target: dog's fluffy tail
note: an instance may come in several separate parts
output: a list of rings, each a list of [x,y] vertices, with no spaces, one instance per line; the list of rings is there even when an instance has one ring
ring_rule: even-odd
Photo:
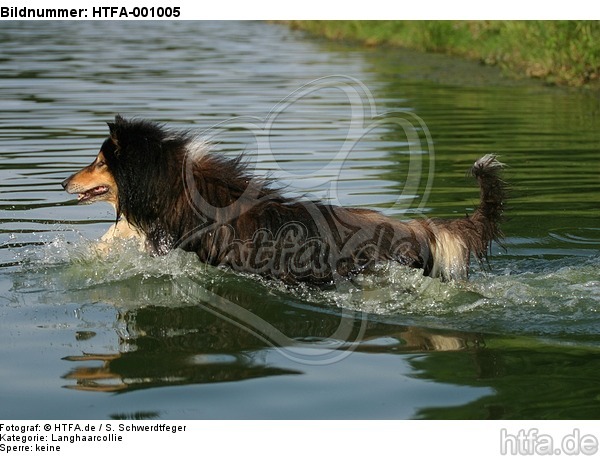
[[[471,175],[477,179],[480,189],[480,204],[470,218],[473,222],[481,225],[480,236],[485,244],[485,249],[476,253],[480,260],[485,254],[489,243],[502,237],[502,233],[499,225],[503,217],[504,205],[506,197],[506,183],[499,177],[504,165],[498,161],[495,155],[488,154],[476,161],[471,170]]]
[[[478,180],[480,191],[480,202],[473,214],[465,218],[449,220],[433,219],[428,222],[428,228],[432,234],[430,243],[431,259],[428,275],[441,277],[446,280],[467,278],[469,270],[469,260],[472,253],[480,263],[486,258],[492,241],[497,241],[503,236],[499,225],[503,218],[503,213],[507,190],[505,182],[501,179],[500,175],[504,165],[498,161],[495,155],[488,154],[477,160],[471,169],[470,174]]]

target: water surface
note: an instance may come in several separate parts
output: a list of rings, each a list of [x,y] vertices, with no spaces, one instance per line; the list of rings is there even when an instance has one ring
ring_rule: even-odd
[[[599,99],[597,94],[570,91],[504,78],[498,71],[469,62],[390,49],[361,49],[314,40],[274,23],[205,23],[3,22],[0,38],[0,408],[4,418],[599,418],[600,392],[596,376],[600,368],[600,260]],[[245,150],[256,173],[274,176],[288,192],[344,204],[378,209],[393,217],[461,217],[477,204],[477,190],[465,173],[478,156],[496,152],[506,164],[511,196],[503,246],[494,245],[489,266],[475,267],[469,282],[443,283],[395,265],[382,265],[378,273],[323,291],[282,285],[200,265],[193,256],[179,251],[154,259],[126,245],[102,257],[94,253],[93,245],[115,218],[108,205],[77,206],[59,185],[63,179],[92,160],[107,132],[106,124],[116,113],[153,119],[212,137],[214,152],[236,155]]]

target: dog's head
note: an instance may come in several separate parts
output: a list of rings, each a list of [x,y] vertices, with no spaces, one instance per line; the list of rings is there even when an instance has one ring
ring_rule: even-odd
[[[78,194],[78,202],[84,204],[88,204],[98,201],[106,201],[112,204],[116,208],[118,205],[118,188],[114,177],[107,162],[106,155],[113,154],[116,148],[115,144],[111,138],[105,140],[95,159],[92,163],[63,181],[62,186],[69,194]]]
[[[121,176],[121,184],[136,177],[127,172],[129,179],[123,179],[124,168],[140,167],[137,162],[146,160],[145,154],[134,152],[139,150],[144,151],[148,142],[148,137],[152,139],[152,129],[159,131],[152,124],[141,121],[131,122],[117,115],[114,122],[107,122],[110,134],[103,144],[94,161],[89,165],[71,176],[62,182],[62,186],[69,194],[78,194],[79,203],[88,204],[98,201],[108,201],[119,211],[119,191],[117,183]]]
[[[160,125],[142,120],[127,120],[118,115],[113,122],[108,122],[109,134],[93,162],[61,183],[67,193],[78,194],[79,203],[86,204],[98,201],[106,201],[112,204],[119,214],[126,214],[138,209],[147,213],[155,206],[154,202],[165,192],[165,184],[173,179],[160,178],[174,160],[174,149],[185,149],[181,146],[187,141],[186,135],[180,135],[178,140],[172,139],[166,140],[170,133]]]

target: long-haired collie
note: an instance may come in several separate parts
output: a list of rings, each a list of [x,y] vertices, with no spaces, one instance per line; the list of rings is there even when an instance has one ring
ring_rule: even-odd
[[[108,123],[110,133],[92,164],[66,179],[62,185],[68,193],[79,194],[79,203],[106,201],[115,206],[117,221],[103,238],[105,242],[114,237],[137,237],[150,253],[161,255],[177,248],[195,252],[202,262],[277,279],[290,283],[306,282],[326,286],[370,269],[379,262],[394,261],[410,267],[423,269],[425,275],[447,280],[467,277],[471,254],[480,261],[486,257],[491,241],[499,239],[505,192],[505,186],[499,175],[503,165],[491,154],[476,161],[470,171],[480,186],[480,203],[471,215],[456,219],[419,219],[404,221],[387,217],[376,211],[358,208],[348,208],[285,196],[267,179],[252,176],[242,158],[229,158],[207,151],[208,147],[189,133],[172,131],[152,122],[116,116],[115,121]]]

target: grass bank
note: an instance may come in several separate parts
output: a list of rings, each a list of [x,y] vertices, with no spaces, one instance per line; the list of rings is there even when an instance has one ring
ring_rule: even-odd
[[[524,76],[542,79],[548,84],[600,87],[600,21],[289,21],[289,26],[329,39],[359,43],[369,46],[385,46],[400,47],[429,52],[444,53],[479,60],[484,63],[499,66],[515,76]]]

